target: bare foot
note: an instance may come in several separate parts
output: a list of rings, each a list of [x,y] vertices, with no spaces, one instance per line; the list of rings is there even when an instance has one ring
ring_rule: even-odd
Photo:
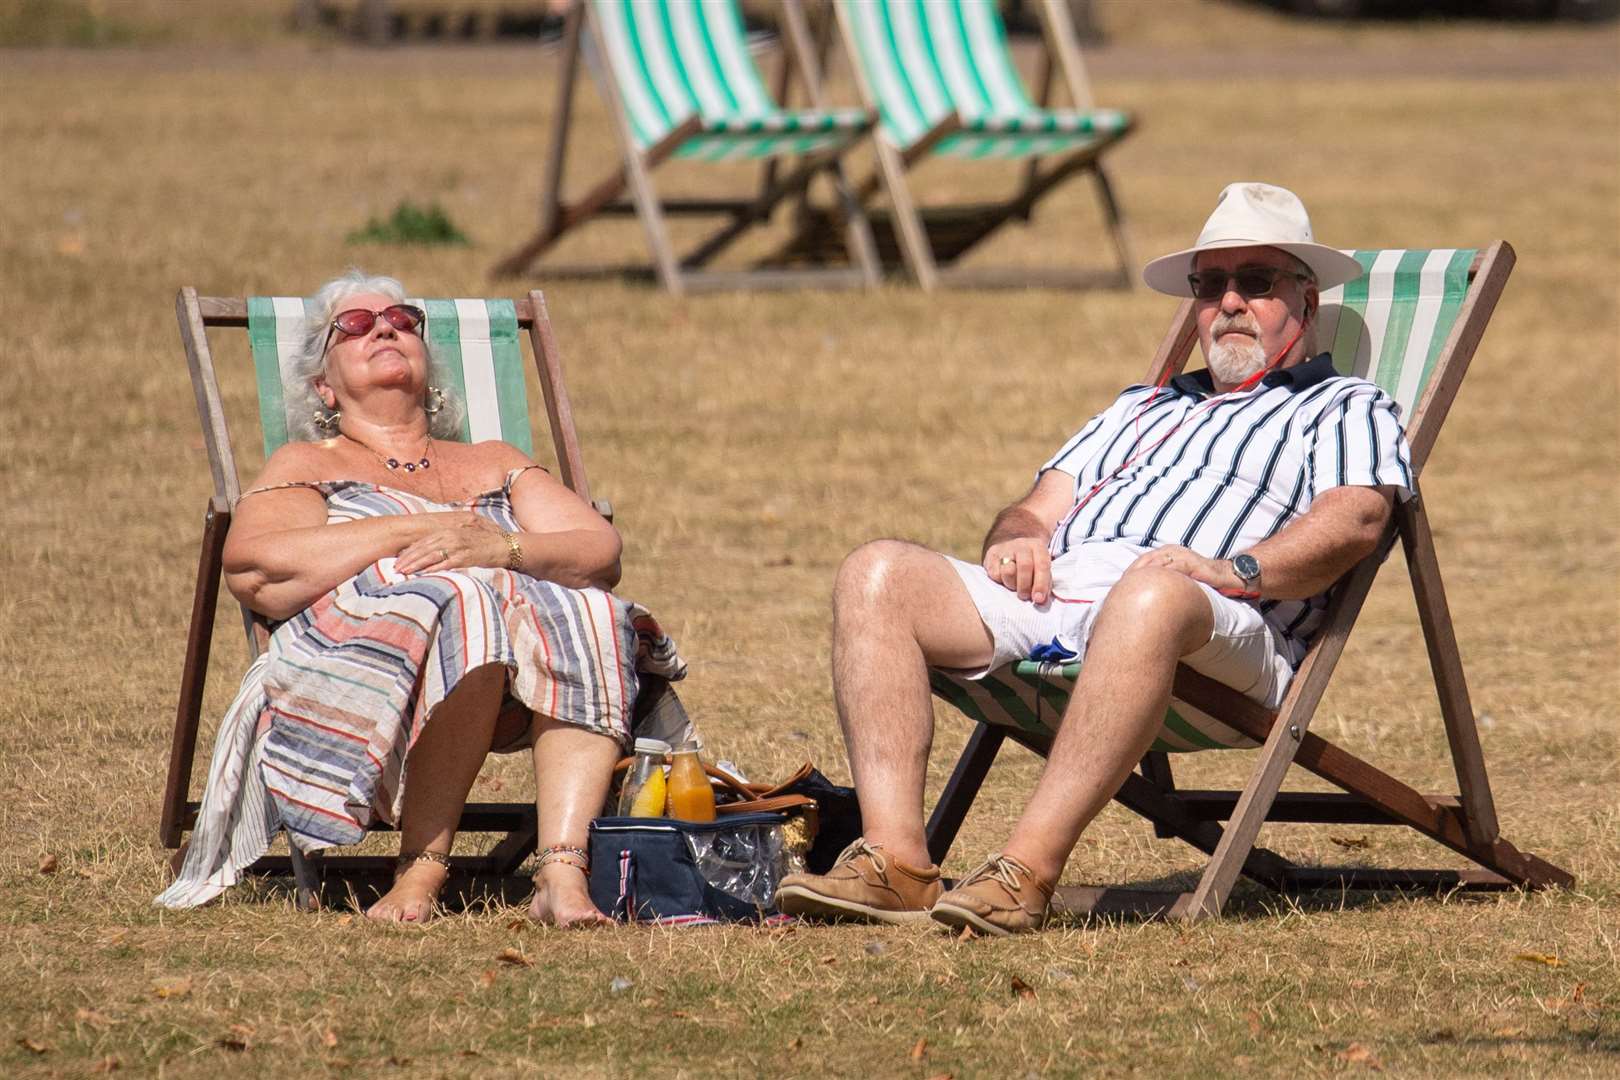
[[[610,924],[614,921],[597,909],[589,897],[584,873],[577,867],[563,862],[543,866],[535,878],[536,890],[529,909],[529,917],[537,922],[566,928],[585,927]]]
[[[366,911],[367,917],[378,921],[423,924],[432,919],[437,898],[448,876],[448,869],[434,862],[423,860],[404,866],[397,874],[392,889]]]

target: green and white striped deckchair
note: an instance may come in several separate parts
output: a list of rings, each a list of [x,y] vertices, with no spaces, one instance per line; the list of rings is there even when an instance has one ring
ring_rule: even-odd
[[[1014,217],[1028,221],[1036,201],[1070,174],[1091,170],[1097,183],[1104,214],[1119,251],[1120,267],[1109,279],[1128,285],[1134,263],[1101,154],[1131,131],[1133,118],[1124,111],[1093,107],[1068,9],[1058,0],[1041,0],[1047,47],[1040,80],[1040,106],[1031,97],[1014,64],[995,0],[835,0],[838,17],[865,99],[879,111],[879,170],[856,193],[863,197],[875,191],[880,178],[887,186],[899,230],[898,247],[918,282],[928,289],[939,283],[1096,281],[1098,275],[995,275],[940,272],[938,264],[953,260]],[[905,171],[929,155],[980,160],[1030,160],[1022,191],[1011,200],[974,207],[916,209],[906,184]],[[1071,109],[1046,108],[1054,67],[1061,68],[1074,105]],[[1043,172],[1034,160],[1045,155],[1067,155]]]
[[[816,108],[787,110],[777,100],[789,90],[787,62],[775,96],[766,87],[750,51],[736,0],[582,0],[570,10],[564,38],[563,84],[542,203],[542,227],[524,246],[498,263],[496,274],[518,274],[568,230],[597,213],[636,211],[646,227],[657,274],[664,286],[674,292],[709,286],[875,283],[877,269],[864,221],[839,173],[839,157],[872,130],[876,117],[867,109],[821,109],[813,58],[800,21],[788,26],[789,47]],[[771,274],[704,274],[693,271],[770,214],[781,199],[802,194],[814,175],[831,170],[851,221],[851,269],[781,271]],[[577,58],[582,46],[611,114],[624,165],[577,202],[565,204],[559,194]],[[751,198],[659,200],[652,187],[650,170],[672,158],[711,162],[749,160],[767,163],[759,192]],[[676,259],[663,218],[676,213],[725,216],[731,220],[686,256]],[[799,159],[796,167],[779,177],[774,162],[787,155]],[[632,202],[617,201],[628,186]]]
[[[259,399],[259,416],[265,457],[288,440],[289,423],[283,374],[304,330],[305,301],[299,297],[208,298],[187,287],[178,296],[176,309],[213,479],[213,492],[207,508],[160,829],[163,845],[176,849],[194,822],[198,803],[188,796],[212,641],[224,542],[241,485],[207,332],[210,327],[246,329]],[[450,370],[450,381],[467,405],[461,438],[471,441],[499,438],[533,454],[534,446],[519,337],[527,334],[543,396],[560,480],[589,502],[591,498],[557,349],[542,294],[537,291],[518,301],[473,299],[412,300],[427,312],[426,331],[437,355]],[[477,872],[507,875],[533,850],[535,828],[533,804],[469,804],[461,824],[464,831],[507,833],[485,860],[467,866]],[[261,860],[254,872],[297,872],[302,890],[313,888],[305,863],[282,856]],[[363,856],[324,859],[324,865],[337,871],[363,873],[386,869],[388,860]],[[242,606],[250,654],[259,653],[265,629],[264,621]]]
[[[1570,875],[1502,841],[1421,497],[1399,506],[1390,537],[1336,586],[1328,618],[1275,714],[1187,668],[1178,671],[1170,710],[1140,773],[1129,777],[1115,799],[1152,820],[1159,835],[1184,838],[1213,856],[1195,892],[1141,896],[1092,889],[1076,896],[1075,905],[1092,910],[1155,910],[1190,917],[1218,914],[1240,871],[1278,890],[1323,887],[1569,885]],[[1368,272],[1353,282],[1322,292],[1317,341],[1333,351],[1337,368],[1375,381],[1401,404],[1416,479],[1513,265],[1513,249],[1501,241],[1482,252],[1468,249],[1349,251]],[[1461,795],[1423,795],[1306,730],[1378,568],[1398,535],[1404,546]],[[942,859],[1001,741],[1007,736],[1041,753],[1050,746],[1080,666],[1024,661],[975,682],[940,671],[930,672],[934,693],[979,723],[929,823],[930,849]],[[1253,845],[1260,826],[1269,820],[1408,825],[1482,865],[1485,871],[1346,871],[1301,867]],[[1244,792],[1177,791],[1166,752],[1264,746]],[[1192,301],[1186,301],[1148,375],[1149,382],[1182,369],[1194,341]],[[1344,789],[1345,794],[1278,793],[1283,776],[1295,762]]]

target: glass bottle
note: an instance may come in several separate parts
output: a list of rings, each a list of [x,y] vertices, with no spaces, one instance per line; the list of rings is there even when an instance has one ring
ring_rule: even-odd
[[[715,820],[716,814],[713,789],[699,757],[699,743],[688,742],[675,746],[669,780],[669,813],[671,817],[689,821],[707,822]]]
[[[617,809],[619,816],[646,817],[661,817],[665,815],[666,797],[666,782],[663,763],[671,748],[669,744],[656,739],[640,738],[635,741],[635,754],[621,789]]]

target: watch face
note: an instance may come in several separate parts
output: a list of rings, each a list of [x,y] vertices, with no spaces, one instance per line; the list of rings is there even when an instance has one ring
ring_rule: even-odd
[[[1239,578],[1247,582],[1257,579],[1261,571],[1259,562],[1254,556],[1247,554],[1236,555],[1232,560],[1234,569]]]

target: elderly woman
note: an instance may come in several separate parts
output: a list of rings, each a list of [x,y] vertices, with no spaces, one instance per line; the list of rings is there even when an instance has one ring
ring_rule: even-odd
[[[459,443],[459,403],[439,388],[420,310],[406,303],[399,282],[353,271],[318,290],[297,370],[285,379],[289,396],[307,392],[312,429],[275,452],[236,508],[224,552],[225,584],[243,603],[280,624],[223,726],[197,831],[177,881],[158,902],[184,907],[218,894],[280,826],[303,851],[357,841],[373,816],[398,823],[402,845],[392,889],[366,912],[371,918],[418,923],[431,918],[466,797],[487,754],[533,747],[540,850],[531,917],[564,925],[601,921],[586,891],[585,829],[604,802],[614,761],[628,740],[639,669],[678,679],[682,664],[645,611],[607,592],[620,579],[620,539],[611,524],[519,450],[503,442]]]

